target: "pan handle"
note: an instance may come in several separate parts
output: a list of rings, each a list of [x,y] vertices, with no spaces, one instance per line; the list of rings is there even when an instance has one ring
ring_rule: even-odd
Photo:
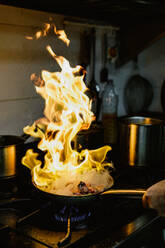
[[[105,191],[100,194],[103,195],[118,196],[124,198],[135,198],[142,199],[143,196],[146,192],[146,190],[142,189],[111,189],[106,191]]]
[[[21,135],[21,139],[22,137],[25,141],[30,137],[32,137],[28,134],[24,133]]]

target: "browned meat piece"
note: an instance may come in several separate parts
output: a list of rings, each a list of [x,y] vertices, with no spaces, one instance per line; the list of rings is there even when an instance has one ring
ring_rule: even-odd
[[[89,192],[89,190],[87,186],[84,182],[81,181],[78,185],[78,187],[80,194],[88,194]]]

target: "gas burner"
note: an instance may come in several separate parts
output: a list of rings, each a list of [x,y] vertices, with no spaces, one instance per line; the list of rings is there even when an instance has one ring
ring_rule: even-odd
[[[86,228],[88,223],[88,219],[90,218],[91,214],[91,210],[83,209],[76,206],[68,206],[66,205],[60,208],[56,209],[52,216],[54,220],[55,220],[57,224],[62,225],[67,225],[65,224],[69,221],[67,220],[70,219],[71,225],[74,229],[82,229]]]

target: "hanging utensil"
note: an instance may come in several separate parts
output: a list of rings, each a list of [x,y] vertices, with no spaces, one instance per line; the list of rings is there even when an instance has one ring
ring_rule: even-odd
[[[161,105],[164,113],[165,111],[165,79],[162,84],[161,91]]]
[[[124,91],[124,102],[127,114],[136,114],[145,113],[151,103],[153,96],[153,89],[151,83],[145,78],[140,75],[138,71],[139,71],[138,65],[137,63],[137,59],[136,59],[134,67],[134,73],[129,79],[126,84]]]
[[[96,117],[96,121],[98,120],[100,111],[101,101],[100,97],[99,96],[100,88],[98,83],[96,82],[95,77],[95,46],[96,36],[96,32],[94,28],[93,27],[91,32],[92,40],[92,71],[92,78],[90,82],[89,83],[90,95],[89,97],[92,98],[92,110],[94,113]]]
[[[91,34],[87,31],[86,30],[82,32],[80,36],[80,51],[79,58],[80,64],[86,72],[88,66],[89,66],[91,58]],[[87,83],[86,80],[86,73],[84,77],[84,82]]]
[[[108,78],[108,69],[106,65],[107,61],[107,34],[104,34],[102,38],[102,59],[103,63],[102,68],[100,72],[100,82],[103,83],[107,82]]]

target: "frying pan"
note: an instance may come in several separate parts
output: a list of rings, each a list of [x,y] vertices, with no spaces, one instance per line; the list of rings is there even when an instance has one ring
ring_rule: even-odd
[[[121,189],[108,189],[102,192],[100,192],[95,194],[77,195],[73,196],[59,195],[46,192],[36,187],[35,183],[33,183],[33,185],[39,194],[43,197],[47,199],[55,201],[55,203],[59,202],[67,206],[79,205],[83,206],[85,204],[89,206],[90,208],[90,204],[91,202],[95,202],[95,200],[98,200],[100,196],[107,195],[115,197],[137,198],[138,198],[142,199],[142,203],[143,207],[148,208],[153,208],[153,202],[155,202],[151,199],[156,197],[156,201],[158,197],[158,196],[162,196],[162,192],[160,190],[165,183],[165,179],[164,181],[159,182],[148,189],[147,190],[139,189],[125,189],[127,190]],[[67,232],[63,239],[58,242],[58,247],[60,247],[70,242],[71,236],[71,230],[70,225],[71,221],[70,217],[71,217],[69,212],[68,211],[67,228]],[[153,194],[152,191],[156,191],[156,194]],[[161,212],[162,210],[162,205],[160,205],[161,207]],[[163,209],[163,214],[165,214],[164,210]],[[157,193],[159,190],[159,194]]]
[[[36,191],[41,197],[46,198],[49,200],[54,201],[57,203],[59,203],[69,205],[88,205],[92,202],[94,202],[97,200],[98,200],[105,195],[108,195],[108,197],[129,198],[135,198],[142,199],[143,201],[144,194],[145,196],[146,190],[144,189],[114,189],[110,188],[103,191],[102,192],[85,194],[81,195],[74,195],[70,196],[66,195],[60,195],[47,192],[40,189],[36,186],[34,182],[33,181],[33,185]]]

